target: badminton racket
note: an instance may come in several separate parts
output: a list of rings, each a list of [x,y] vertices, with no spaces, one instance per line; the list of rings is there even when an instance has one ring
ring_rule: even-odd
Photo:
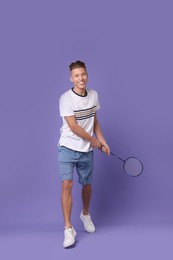
[[[115,155],[114,153],[110,152],[110,154],[123,162],[123,169],[126,174],[132,177],[136,177],[140,175],[143,171],[143,167],[144,169],[142,162],[137,158],[133,156],[131,156],[124,160],[125,159],[120,158],[120,157]]]

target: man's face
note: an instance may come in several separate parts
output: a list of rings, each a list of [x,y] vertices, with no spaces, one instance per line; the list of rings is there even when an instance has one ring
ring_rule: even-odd
[[[71,71],[70,79],[73,83],[74,84],[74,88],[79,91],[81,90],[81,91],[85,89],[86,87],[87,82],[88,78],[88,76],[86,70],[83,68],[76,68]]]

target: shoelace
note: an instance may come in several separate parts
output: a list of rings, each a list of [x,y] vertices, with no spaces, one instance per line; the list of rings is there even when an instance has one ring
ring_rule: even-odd
[[[87,223],[87,225],[89,225],[93,226],[93,223],[91,219],[90,215],[86,217]]]
[[[91,217],[88,221],[88,224],[92,226],[93,226],[93,221],[92,223]]]

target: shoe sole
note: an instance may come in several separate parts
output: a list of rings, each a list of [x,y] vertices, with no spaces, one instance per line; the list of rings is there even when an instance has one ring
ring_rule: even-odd
[[[67,245],[64,245],[64,248],[67,248],[75,244],[75,239],[74,242],[71,243]]]

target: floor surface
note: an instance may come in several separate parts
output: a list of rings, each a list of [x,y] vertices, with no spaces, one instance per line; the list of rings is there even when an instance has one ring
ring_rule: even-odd
[[[64,249],[62,245],[63,241],[63,230],[54,225],[46,225],[41,227],[5,228],[0,233],[0,259],[7,260],[15,259],[18,260],[37,260],[35,259],[49,260],[62,259],[60,260],[73,259],[97,259],[112,259],[123,260],[127,259],[132,260],[148,260],[152,259],[171,260],[173,259],[173,226],[165,225],[124,225],[97,227],[97,231],[93,234],[87,234],[81,226],[77,230],[76,244],[72,248]]]

